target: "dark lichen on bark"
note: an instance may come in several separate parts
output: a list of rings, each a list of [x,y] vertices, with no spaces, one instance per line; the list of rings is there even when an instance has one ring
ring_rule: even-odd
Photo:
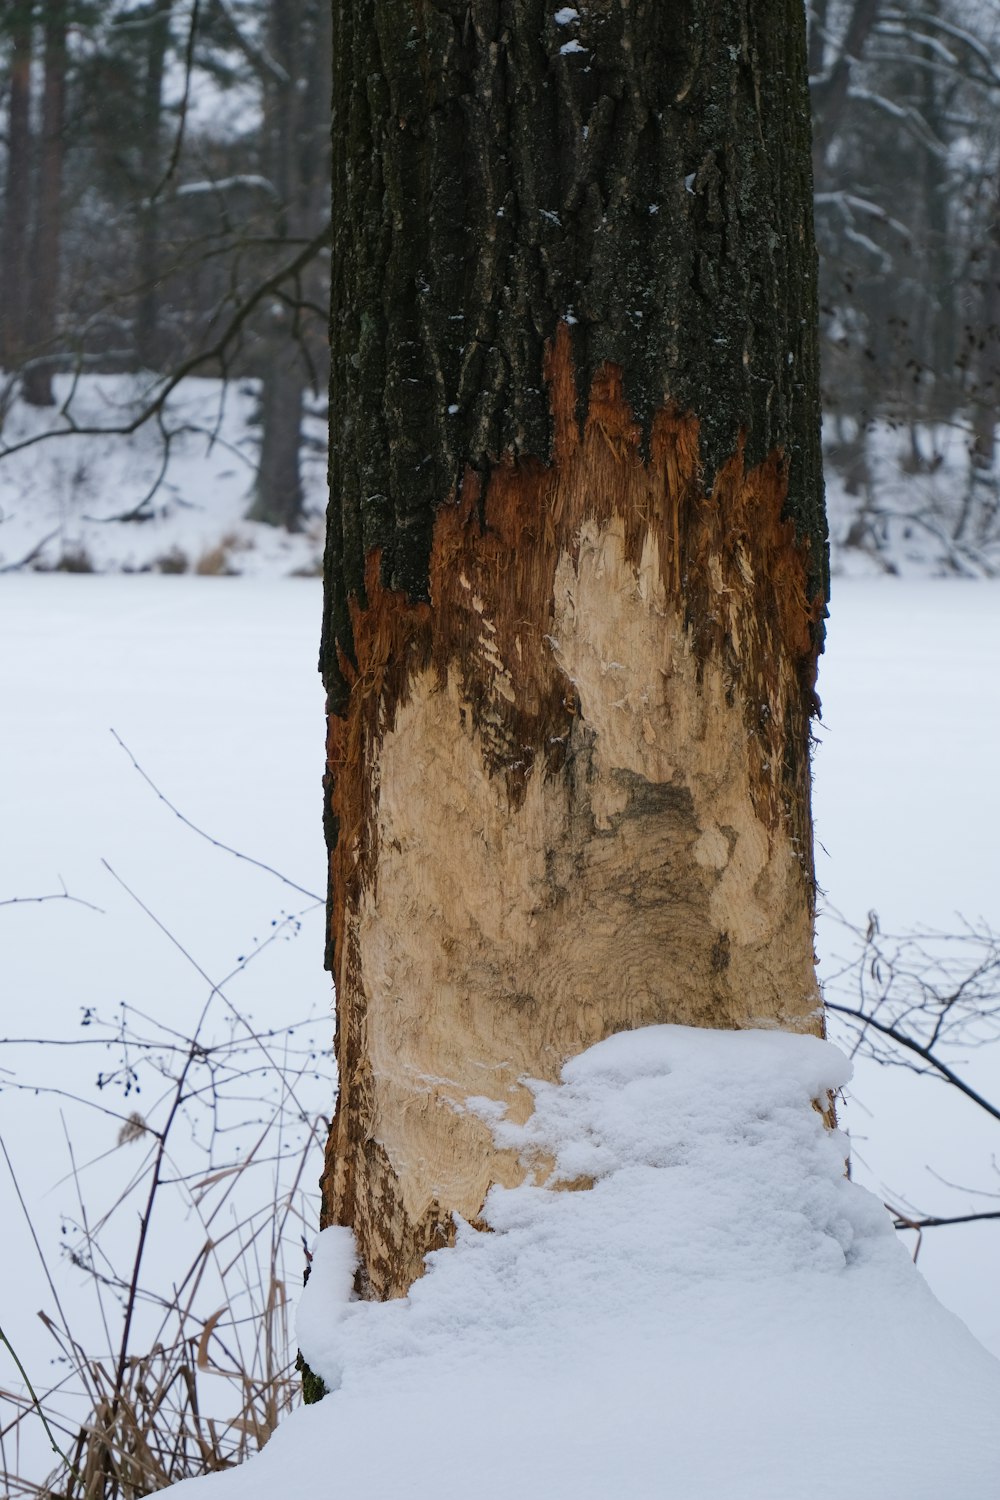
[[[820,477],[815,285],[804,20],[799,0],[581,0],[570,19],[556,0],[341,0],[336,11],[334,98],[334,266],[332,316],[331,490],[323,667],[335,713],[345,698],[337,651],[353,654],[348,596],[365,604],[365,559],[378,548],[385,586],[425,599],[434,519],[469,469],[484,475],[503,458],[551,456],[552,428],[543,365],[560,320],[570,323],[581,413],[596,373],[607,363],[622,368],[625,393],[648,443],[655,413],[665,405],[698,418],[705,490],[743,437],[748,466],[777,451],[788,463],[787,513],[810,548],[812,592],[826,597],[826,550]]]

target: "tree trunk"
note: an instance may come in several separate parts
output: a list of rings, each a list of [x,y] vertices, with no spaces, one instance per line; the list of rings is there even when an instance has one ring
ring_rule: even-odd
[[[827,579],[819,448],[815,276],[804,16],[800,0],[599,0],[558,11],[538,0],[345,1],[336,11],[330,520],[323,666],[329,701],[330,962],[337,983],[340,1092],[324,1183],[324,1219],[355,1227],[370,1295],[399,1295],[420,1272],[423,1253],[450,1240],[455,1212],[475,1223],[490,1184],[520,1181],[521,1165],[494,1145],[477,1096],[525,1112],[524,1075],[554,1079],[564,1059],[612,1032],[656,1022],[821,1029],[813,965],[809,734]]]
[[[44,73],[41,134],[38,168],[37,211],[30,292],[32,342],[36,350],[51,351],[54,339],[60,264],[61,223],[67,52],[67,0],[47,0],[44,9]],[[36,406],[53,406],[52,367],[47,363],[35,363],[27,368],[23,384],[24,399]]]
[[[810,79],[819,78],[823,70],[826,51],[826,35],[828,15],[828,0],[812,0],[811,4],[807,5],[808,71]]]
[[[278,238],[312,238],[326,215],[319,199],[329,181],[327,146],[330,101],[317,86],[318,77],[330,78],[330,5],[309,0],[270,0],[268,49],[283,77],[272,72],[265,77],[264,125],[266,168],[281,203],[273,231]],[[301,427],[308,352],[304,345],[307,335],[301,319],[286,308],[265,339],[261,379],[262,447],[249,518],[295,530],[301,525],[303,494],[300,473]]]
[[[172,0],[153,0],[146,22],[147,36],[142,111],[142,137],[140,145],[140,190],[144,198],[140,208],[138,251],[139,297],[136,320],[136,352],[141,365],[148,370],[159,370],[163,350],[160,326],[160,306],[159,285],[161,274],[160,220],[159,197],[163,185],[160,180],[163,169],[163,91],[167,54],[170,47]]]
[[[966,493],[954,534],[955,540],[965,540],[971,527],[975,541],[981,545],[995,538],[1000,504],[1000,479],[996,471],[996,427],[1000,405],[1000,190],[998,186],[985,256],[979,326],[971,398],[971,439]]]
[[[282,319],[280,329],[270,336],[268,354],[261,383],[260,417],[261,429],[261,449],[254,486],[254,501],[247,518],[297,531],[301,523],[303,496],[300,472],[300,458],[303,387],[300,352],[290,319]]]
[[[0,369],[17,370],[23,357],[26,332],[26,310],[29,291],[28,240],[31,204],[31,136],[30,113],[33,7],[31,0],[17,0],[5,22],[12,48],[8,102],[7,143],[2,234],[0,238]]]
[[[947,421],[954,415],[954,387],[949,377],[956,367],[955,337],[962,315],[955,296],[960,283],[953,264],[951,216],[954,208],[949,199],[949,176],[946,164],[935,150],[922,150],[921,212],[924,244],[925,275],[912,332],[915,357],[927,367],[920,387],[915,387],[911,401],[915,416],[930,422]],[[926,64],[920,76],[921,114],[925,128],[934,140],[948,140],[956,80],[943,80],[935,67],[936,58],[931,43],[924,43],[919,50]],[[939,0],[927,0],[923,13],[936,20],[939,13]]]
[[[850,16],[839,55],[822,83],[814,89],[814,103],[816,110],[816,141],[818,158],[824,160],[836,137],[847,105],[852,69],[861,59],[870,34],[877,20],[880,0],[855,0]]]

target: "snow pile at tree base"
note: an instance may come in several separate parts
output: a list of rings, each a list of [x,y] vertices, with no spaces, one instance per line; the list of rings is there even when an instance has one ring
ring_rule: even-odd
[[[850,1067],[834,1047],[817,1039],[770,1032],[726,1033],[661,1026],[614,1036],[566,1065],[561,1085],[533,1084],[536,1111],[523,1128],[495,1121],[500,1142],[556,1165],[544,1184],[492,1192],[485,1212],[493,1234],[462,1227],[456,1248],[429,1256],[428,1272],[405,1300],[378,1305],[351,1300],[355,1253],[349,1230],[322,1233],[297,1324],[303,1353],[332,1394],[286,1421],[259,1457],[241,1469],[193,1483],[216,1487],[220,1500],[351,1494],[382,1500],[442,1486],[487,1500],[514,1495],[549,1500],[667,1497],[676,1500],[798,1500],[818,1489],[858,1500],[930,1500],[946,1494],[989,1500],[1000,1494],[1000,1366],[931,1295],[897,1240],[882,1205],[844,1177],[844,1138],[827,1131],[814,1104],[846,1081]]]

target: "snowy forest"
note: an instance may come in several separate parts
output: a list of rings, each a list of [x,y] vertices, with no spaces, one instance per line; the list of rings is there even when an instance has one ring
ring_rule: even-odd
[[[328,283],[330,18],[323,4],[88,5],[7,5],[3,18],[4,175],[0,360],[6,373],[2,399],[4,448],[14,453],[57,428],[98,429],[127,437],[146,428],[153,470],[116,514],[138,527],[170,506],[171,448],[196,428],[232,447],[252,519],[295,533],[322,504],[310,459],[325,446],[326,328],[323,287]],[[29,566],[86,566],[88,548],[72,530],[77,514],[94,510],[87,482],[70,478],[64,532],[42,545]],[[232,438],[222,390],[241,411]],[[87,469],[94,445],[75,446],[76,467]],[[181,568],[180,555],[167,549],[158,566]],[[216,516],[217,540],[227,531],[226,520]],[[44,448],[26,463],[47,462]],[[5,498],[5,519],[19,508]],[[19,561],[4,547],[4,566]]]
[[[0,469],[0,566],[196,566],[181,543],[125,539],[111,547],[82,517],[159,521],[168,509],[194,426],[236,447],[241,507],[222,482],[214,544],[243,517],[298,532],[321,507],[327,354],[323,289],[328,279],[330,19],[326,5],[305,0],[199,0],[199,5],[65,2],[5,5],[2,21],[3,233],[0,242],[0,442],[12,459],[31,442],[31,457]],[[808,8],[827,472],[834,554],[841,565],[990,574],[998,558],[993,423],[998,391],[998,16],[993,5],[816,2]],[[85,478],[68,492],[47,536],[24,521],[17,497],[60,446],[34,447],[50,431],[96,427],[145,441],[143,475],[117,509],[94,507]],[[88,470],[91,448],[74,439],[74,470]],[[125,378],[95,390],[93,376]],[[227,565],[240,570],[239,548],[231,548]]]
[[[937,1500],[943,1475],[966,1500],[998,1494],[1000,967],[997,629],[1000,625],[1000,6],[993,0],[807,0],[804,48],[811,110],[822,448],[832,587],[809,596],[813,680],[790,655],[781,713],[758,713],[749,762],[784,766],[782,824],[811,884],[800,950],[812,975],[814,925],[824,1024],[811,977],[792,1002],[757,1003],[732,923],[689,965],[691,989],[707,974],[730,1019],[666,1024],[642,998],[641,958],[610,942],[598,968],[616,997],[561,1070],[462,1052],[415,1003],[392,1035],[340,959],[408,976],[425,950],[438,995],[488,965],[440,914],[465,901],[477,934],[512,927],[502,859],[476,892],[471,846],[505,847],[533,785],[520,723],[517,762],[497,749],[513,649],[546,713],[546,776],[557,781],[585,696],[635,720],[641,770],[677,753],[638,682],[641,630],[594,668],[571,640],[588,581],[577,558],[572,603],[541,635],[573,689],[549,699],[489,615],[501,561],[428,563],[426,598],[467,588],[483,621],[493,703],[464,681],[459,723],[474,722],[507,780],[502,831],[455,792],[470,775],[449,729],[432,738],[415,676],[393,702],[393,665],[361,622],[361,597],[394,650],[424,606],[406,557],[417,514],[327,523],[328,494],[369,484],[382,427],[358,434],[341,414],[374,370],[394,402],[391,342],[374,352],[365,296],[400,309],[369,267],[349,288],[336,256],[373,224],[370,203],[354,224],[337,192],[354,179],[344,138],[386,104],[377,70],[338,74],[361,0],[6,0],[0,10],[0,742],[0,1167],[6,1274],[0,1305],[0,1489],[13,1497],[131,1500],[186,1481],[248,1500],[352,1486],[386,1500],[431,1467],[494,1496],[798,1500],[806,1485],[833,1484],[857,1500]],[[405,32],[396,0],[375,0],[383,55],[431,76],[429,11],[447,12],[459,63],[503,49],[533,6],[564,98],[589,100],[605,9],[652,27],[655,3],[436,2]],[[373,1036],[393,1092],[376,1109],[404,1121],[396,1151],[472,1158],[487,1137],[501,1164],[454,1193],[386,1178],[364,1113],[377,1089],[354,1052]],[[383,846],[377,915],[353,889],[348,815],[329,778],[370,755]],[[463,394],[521,378],[499,337],[426,438],[425,470],[496,421]],[[746,629],[734,599],[774,557],[751,524],[722,585],[727,648]],[[760,944],[781,963],[798,893],[776,895],[774,832],[750,902],[790,908]],[[597,375],[599,467],[638,442]],[[620,887],[654,881],[640,831],[623,869],[589,900],[613,925]],[[535,962],[509,957],[500,988],[530,1033]],[[616,831],[638,796],[620,761],[596,829]],[[712,222],[712,171],[700,160],[677,190]],[[735,792],[714,790],[714,839],[737,846]],[[440,1107],[445,1147],[395,1076],[407,1071]],[[725,1],[725,13],[798,11],[797,0]],[[416,277],[419,338],[432,344],[433,293]],[[594,577],[640,566],[604,539]],[[364,101],[347,126],[330,99],[336,78]],[[752,669],[780,677],[786,646],[774,637]],[[510,1109],[498,1102],[489,1069],[512,1069]],[[546,875],[568,857],[547,822]],[[363,532],[385,575],[352,559]],[[486,486],[487,461],[470,446],[466,473]],[[327,951],[342,1006],[336,1052]],[[383,709],[348,713],[375,681]],[[704,833],[693,860],[726,861]],[[656,173],[641,159],[630,169],[644,193]],[[492,129],[468,114],[470,150]],[[385,724],[410,726],[402,751]],[[684,468],[682,433],[666,468]]]

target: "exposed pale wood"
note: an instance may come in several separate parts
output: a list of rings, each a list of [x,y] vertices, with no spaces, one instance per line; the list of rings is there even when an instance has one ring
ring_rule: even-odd
[[[333,875],[342,1094],[331,1147],[327,1199],[332,1216],[355,1225],[374,1294],[400,1294],[419,1272],[423,1252],[450,1237],[454,1212],[475,1220],[491,1183],[519,1180],[520,1164],[497,1150],[471,1096],[527,1110],[524,1075],[555,1078],[565,1058],[615,1030],[657,1022],[820,1029],[813,959],[807,751],[819,599],[807,597],[808,555],[781,514],[786,472],[779,453],[747,473],[739,451],[719,471],[711,497],[700,486],[697,421],[660,412],[646,459],[615,368],[599,371],[581,430],[568,339],[563,331],[547,363],[557,443],[551,465],[528,461],[498,466],[482,494],[470,472],[459,503],[439,511],[426,605],[382,589],[373,557],[366,608],[353,607],[357,664],[341,663],[352,685],[346,716],[330,719],[335,814],[339,820]]]

